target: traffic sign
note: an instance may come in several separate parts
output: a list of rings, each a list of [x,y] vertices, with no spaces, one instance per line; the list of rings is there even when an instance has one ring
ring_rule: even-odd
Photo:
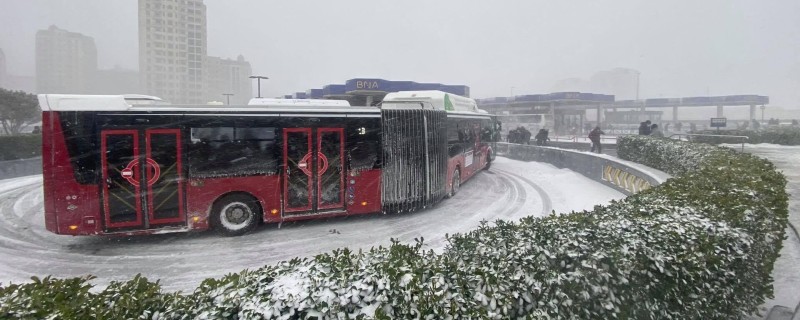
[[[722,127],[726,127],[727,122],[727,118],[711,118],[710,127],[714,127],[718,128]]]

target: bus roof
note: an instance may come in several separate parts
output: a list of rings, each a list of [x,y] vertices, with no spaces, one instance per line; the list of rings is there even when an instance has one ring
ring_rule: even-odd
[[[476,101],[473,99],[437,90],[425,90],[423,91],[402,91],[389,93],[384,97],[382,106],[389,109],[396,108],[404,108],[409,103],[418,102],[426,104],[430,104],[433,109],[449,111],[450,112],[479,112]]]
[[[232,105],[175,105],[163,103],[162,99],[146,96],[100,95],[73,95],[51,94],[39,94],[38,98],[41,111],[140,111],[145,112],[160,111],[183,112],[258,112],[262,111],[297,112],[340,112],[363,113],[380,113],[379,109],[372,107],[349,107],[348,101],[324,100],[314,100],[307,102],[289,103],[289,101],[298,99],[263,99],[264,104]],[[274,100],[287,100],[282,103],[270,103]],[[319,103],[323,101],[333,103]]]
[[[348,101],[344,100],[320,99],[286,99],[264,98],[254,98],[249,101],[248,105],[275,106],[323,106],[346,107],[351,106]]]

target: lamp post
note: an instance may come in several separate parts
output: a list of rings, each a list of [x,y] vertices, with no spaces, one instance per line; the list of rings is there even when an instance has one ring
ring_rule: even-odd
[[[235,95],[231,93],[224,93],[221,95],[226,96],[227,105],[230,105],[230,96],[231,96]]]
[[[253,79],[257,79],[258,87],[258,94],[257,98],[262,98],[261,95],[261,88],[260,83],[261,79],[269,79],[268,77],[264,76],[251,75],[249,78]]]
[[[766,105],[762,105],[761,107],[760,105],[760,108],[762,112],[761,122],[763,123],[764,121],[764,112],[766,107],[764,106]]]

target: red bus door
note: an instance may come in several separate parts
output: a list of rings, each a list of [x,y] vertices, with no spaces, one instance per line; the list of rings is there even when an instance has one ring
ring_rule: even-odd
[[[101,135],[102,169],[103,211],[106,230],[112,229],[146,229],[169,225],[186,224],[183,208],[183,199],[181,157],[181,135],[179,129],[147,129],[145,130],[102,130]]]
[[[287,128],[283,130],[284,180],[284,211],[287,215],[309,213],[315,213],[321,211],[339,211],[344,209],[344,168],[343,164],[344,146],[344,128]]]

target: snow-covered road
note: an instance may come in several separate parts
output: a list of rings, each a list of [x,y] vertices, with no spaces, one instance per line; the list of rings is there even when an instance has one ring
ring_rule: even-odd
[[[126,280],[139,273],[151,279],[160,279],[166,290],[192,290],[201,280],[298,257],[306,257],[343,247],[356,249],[389,244],[391,237],[409,243],[423,236],[428,247],[439,250],[446,246],[445,235],[472,230],[483,220],[507,219],[514,220],[529,215],[542,216],[554,211],[559,213],[589,209],[596,205],[623,198],[622,194],[572,171],[553,167],[547,164],[498,158],[491,170],[480,173],[462,186],[460,193],[431,209],[409,214],[348,217],[302,222],[263,226],[252,233],[239,237],[225,238],[212,232],[158,235],[120,238],[59,236],[44,230],[41,175],[0,181],[0,283],[25,281],[31,276],[51,275],[65,277],[91,274],[98,277],[96,283],[101,285],[111,280]]]

